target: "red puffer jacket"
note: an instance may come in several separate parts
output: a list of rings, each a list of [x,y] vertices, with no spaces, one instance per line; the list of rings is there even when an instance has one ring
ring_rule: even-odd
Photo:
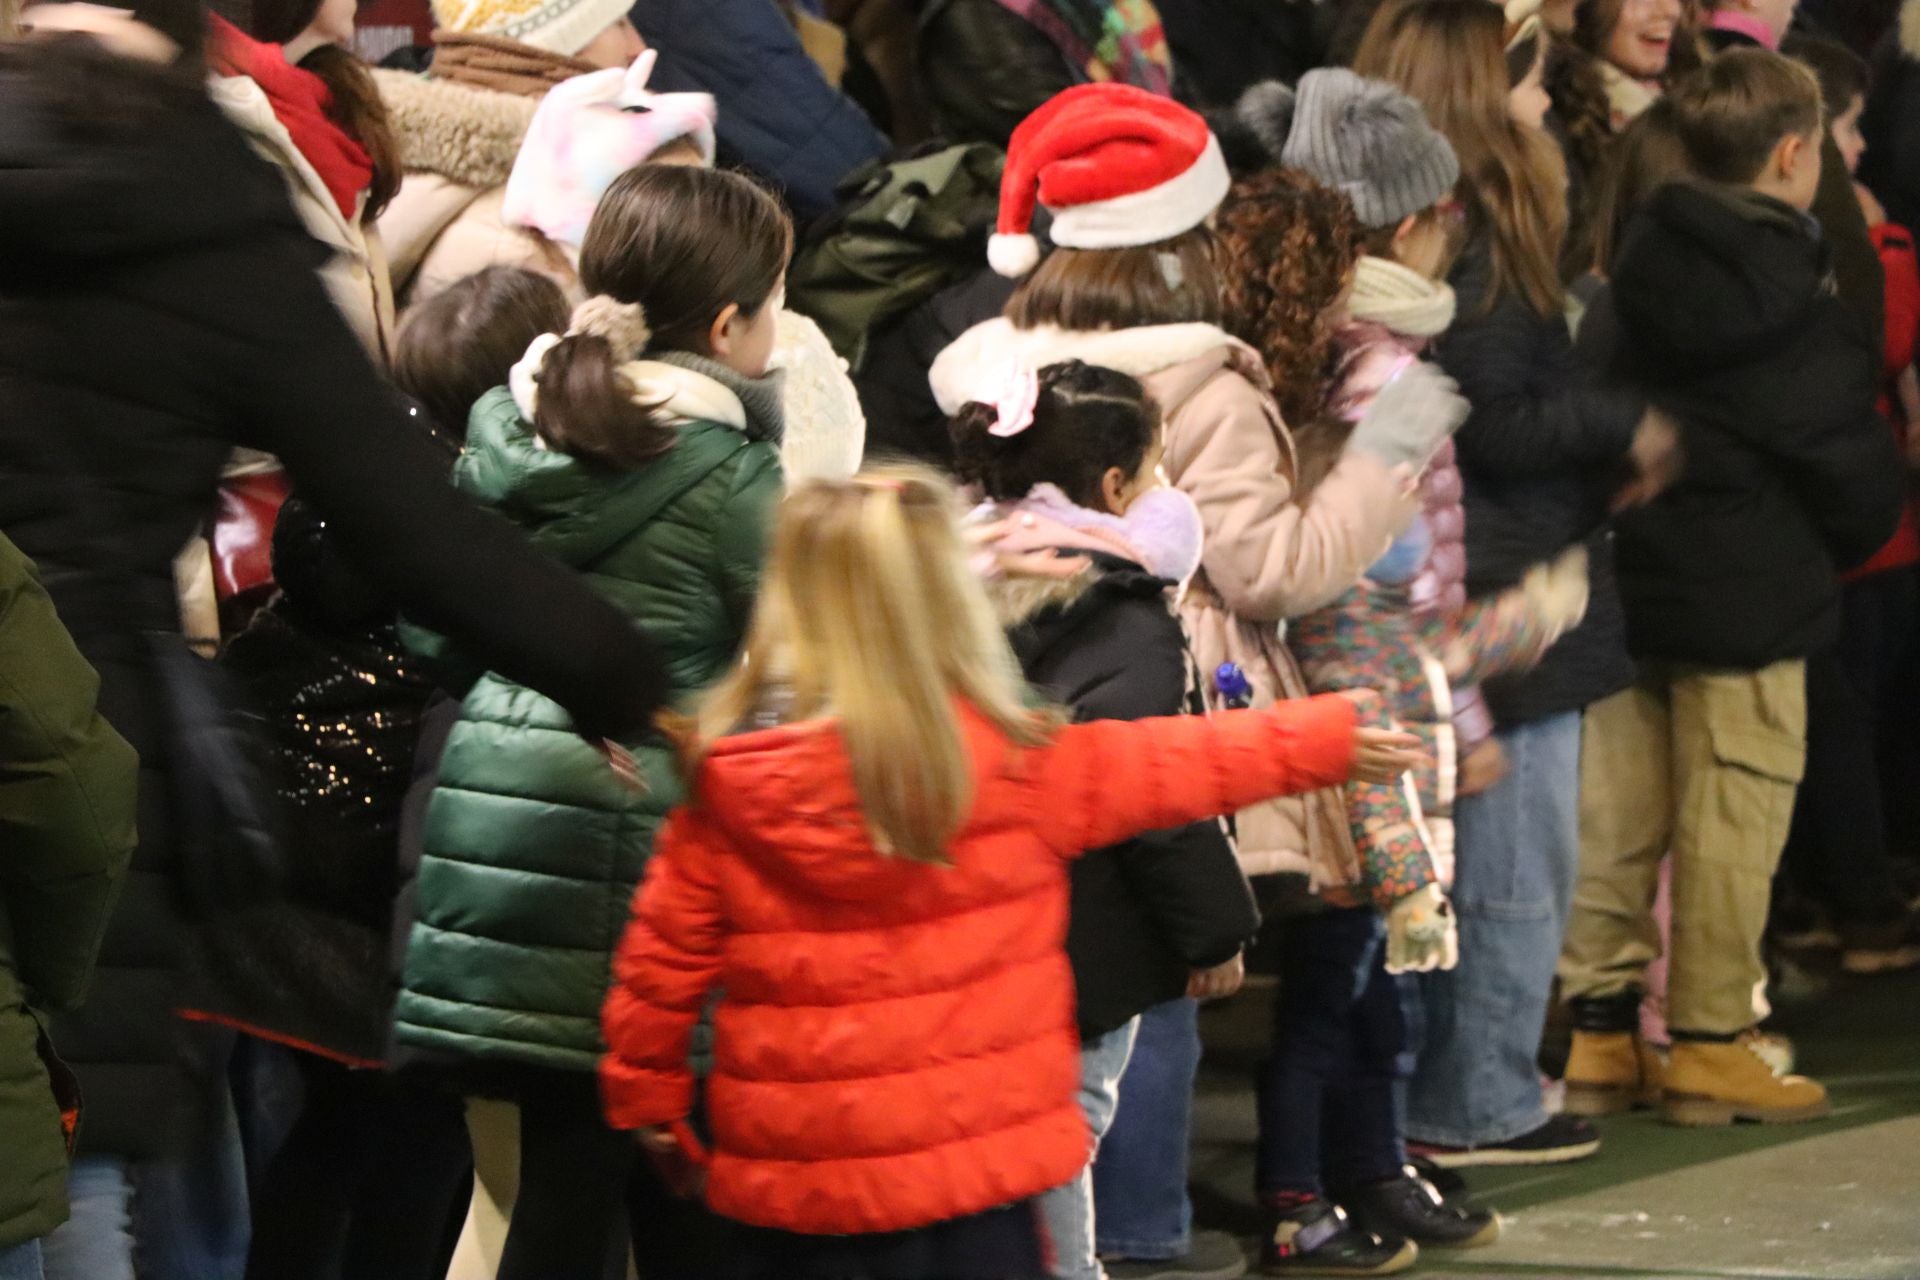
[[[867,833],[842,743],[827,720],[753,732],[721,741],[700,769],[690,802],[663,829],[620,954],[604,1015],[603,1093],[610,1122],[622,1130],[679,1121],[690,1111],[689,1037],[709,991],[725,990],[716,1014],[716,1065],[708,1093],[714,1141],[707,1193],[712,1209],[735,1220],[809,1234],[878,1233],[919,1227],[1022,1200],[1069,1181],[1087,1162],[1090,1140],[1077,1100],[1080,1071],[1072,982],[1065,953],[1069,859],[1088,849],[1345,780],[1351,768],[1355,712],[1346,699],[1320,697],[1248,712],[1067,726],[1045,747],[1018,749],[971,709],[962,710],[975,775],[975,806],[941,867],[877,855]]]
[[[1883,370],[1887,388],[1880,400],[1881,410],[1891,424],[1904,456],[1907,435],[1917,424],[1901,424],[1901,409],[1892,391],[1897,378],[1920,354],[1920,277],[1912,234],[1906,228],[1886,222],[1869,229],[1880,258],[1885,279],[1885,313]],[[1906,504],[1893,536],[1868,562],[1841,576],[1849,584],[1880,573],[1920,563],[1920,526],[1911,500]]]

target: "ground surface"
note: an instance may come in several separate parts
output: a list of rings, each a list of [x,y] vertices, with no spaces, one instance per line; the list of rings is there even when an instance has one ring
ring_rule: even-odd
[[[1554,1169],[1474,1171],[1470,1189],[1508,1216],[1507,1236],[1491,1250],[1426,1260],[1421,1273],[1488,1280],[1543,1277],[1667,1280],[1920,1280],[1920,976],[1848,981],[1799,973],[1779,994],[1778,1028],[1794,1038],[1804,1070],[1828,1083],[1836,1104],[1833,1118],[1812,1125],[1681,1132],[1642,1115],[1605,1122],[1605,1149],[1592,1161]],[[1260,1229],[1249,1209],[1254,1121],[1248,1077],[1264,1030],[1268,993],[1251,991],[1206,1016],[1208,1051],[1196,1122],[1196,1212],[1204,1222],[1251,1236]]]

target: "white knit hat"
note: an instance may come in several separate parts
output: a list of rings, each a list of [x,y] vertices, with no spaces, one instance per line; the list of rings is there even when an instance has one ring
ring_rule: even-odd
[[[604,31],[627,16],[633,0],[432,0],[433,17],[438,28],[464,35],[484,35],[508,40],[564,56],[576,55]]]

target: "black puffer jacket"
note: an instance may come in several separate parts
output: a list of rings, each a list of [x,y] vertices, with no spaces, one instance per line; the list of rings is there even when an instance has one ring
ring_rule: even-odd
[[[1751,670],[1816,651],[1838,635],[1838,569],[1861,563],[1885,542],[1897,521],[1905,471],[1875,406],[1879,358],[1859,319],[1832,294],[1825,253],[1811,223],[1784,204],[1731,188],[1676,184],[1658,194],[1630,236],[1614,272],[1606,314],[1589,340],[1619,381],[1635,386],[1682,422],[1686,471],[1666,495],[1620,519],[1617,559],[1634,654]]]
[[[1075,977],[1081,1035],[1088,1038],[1114,1030],[1142,1011],[1183,995],[1191,969],[1216,966],[1232,958],[1257,933],[1259,920],[1250,889],[1218,821],[1153,833],[1074,862],[1067,948]],[[1128,560],[1095,554],[1096,576],[1069,584],[999,584],[1002,613],[1020,617],[1008,634],[1028,680],[1045,694],[1070,709],[1078,720],[1141,718],[1177,714],[1187,709],[1187,657],[1183,633],[1166,600],[1170,584]]]
[[[87,1005],[60,1020],[56,1033],[90,1100],[84,1148],[139,1158],[163,1150],[190,1094],[175,1023],[182,942],[179,842],[169,823],[167,734],[141,628],[176,629],[172,559],[211,512],[222,465],[236,443],[279,454],[300,489],[337,524],[343,545],[386,591],[424,621],[488,651],[487,662],[551,692],[598,732],[625,732],[648,720],[663,687],[650,648],[628,623],[498,520],[473,509],[444,484],[430,444],[410,429],[315,276],[321,252],[292,211],[282,180],[199,89],[96,54],[83,42],[0,48],[0,529],[35,560],[78,646],[101,675],[100,711],[140,752],[139,845]]]
[[[950,142],[985,142],[1005,150],[1015,128],[1025,117],[1056,94],[1085,79],[1078,69],[1071,67],[1060,50],[1043,32],[996,0],[921,0],[915,59],[922,90],[938,132]]]
[[[1455,440],[1465,497],[1468,591],[1478,597],[1515,585],[1528,569],[1583,541],[1594,551],[1592,599],[1586,619],[1552,648],[1540,665],[1526,675],[1493,681],[1486,686],[1489,702],[1503,726],[1580,709],[1630,684],[1633,674],[1621,638],[1618,600],[1607,577],[1608,559],[1602,532],[1608,496],[1629,477],[1626,455],[1644,407],[1637,394],[1596,386],[1575,364],[1568,327],[1560,315],[1541,316],[1511,292],[1486,307],[1491,273],[1490,241],[1484,233],[1474,239],[1451,276],[1460,307],[1454,325],[1435,347],[1436,358],[1473,406]]]

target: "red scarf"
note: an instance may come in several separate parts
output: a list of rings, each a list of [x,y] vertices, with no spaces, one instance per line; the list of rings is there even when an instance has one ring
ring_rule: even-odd
[[[282,46],[255,41],[216,14],[210,17],[212,67],[218,75],[249,78],[259,86],[293,143],[318,174],[345,219],[352,220],[357,214],[361,195],[372,185],[373,163],[365,148],[332,118],[333,94],[318,75],[287,63]]]

